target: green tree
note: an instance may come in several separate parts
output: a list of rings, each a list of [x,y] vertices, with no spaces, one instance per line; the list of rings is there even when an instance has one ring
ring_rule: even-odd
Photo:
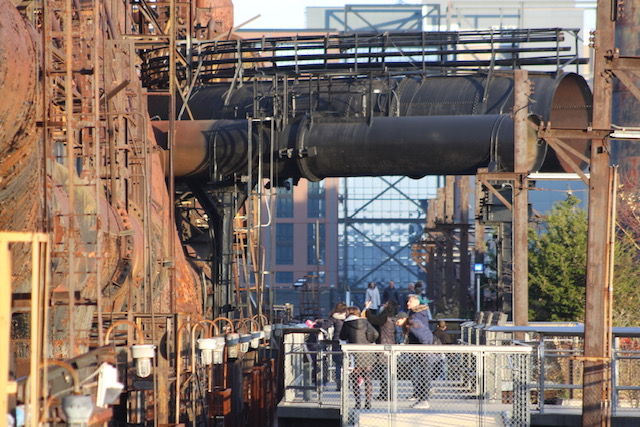
[[[618,189],[617,206],[617,229],[615,247],[615,267],[613,273],[614,291],[613,312],[614,326],[640,326],[640,315],[639,311],[640,305],[640,193],[635,185],[628,183]]]
[[[548,321],[581,321],[584,317],[586,272],[587,224],[587,213],[578,206],[581,200],[570,194],[566,200],[557,202],[543,222],[529,229],[529,318],[533,320]]]
[[[529,229],[529,318],[533,320],[548,321],[584,321],[586,274],[587,232],[588,227],[587,213],[578,206],[580,200],[570,194],[566,200],[556,203],[545,221]],[[617,223],[614,256],[615,264],[613,271],[613,326],[640,326],[640,314],[638,310],[640,306],[640,197],[636,191],[625,191],[624,187],[618,191],[617,204]]]

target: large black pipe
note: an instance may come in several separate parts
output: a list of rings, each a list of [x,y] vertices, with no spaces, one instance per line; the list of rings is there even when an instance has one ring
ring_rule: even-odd
[[[277,163],[278,171],[290,176],[298,175],[313,179],[331,176],[363,176],[400,174],[418,177],[427,174],[473,174],[476,167],[488,165],[491,148],[498,137],[499,159],[506,170],[510,167],[513,138],[506,135],[512,127],[510,119],[498,118],[511,112],[513,101],[513,75],[485,75],[390,79],[338,79],[290,85],[286,99],[280,100],[287,105],[287,117],[290,124],[277,134],[274,143],[279,154],[286,153],[298,162],[298,168],[287,161]],[[218,179],[227,173],[243,173],[247,142],[246,116],[253,114],[254,104],[263,112],[272,115],[274,94],[278,93],[269,83],[255,82],[256,87],[244,86],[230,92],[227,84],[200,88],[189,101],[190,110],[196,120],[217,120],[203,135],[211,149],[207,159],[194,160],[185,175],[198,174],[209,160],[216,163],[210,167],[218,170],[211,178]],[[573,73],[530,75],[533,86],[529,111],[556,128],[586,128],[591,120],[591,93],[583,78]],[[546,150],[531,136],[529,144],[531,153],[530,171],[572,171],[550,150]],[[568,144],[584,154],[589,150],[585,140],[567,140]],[[178,148],[189,144],[178,131]],[[163,99],[154,99],[151,108],[153,114],[153,106]],[[313,117],[313,121],[308,121],[303,117]]]
[[[500,163],[498,167],[503,170],[513,170],[513,121],[508,115],[479,115],[475,116],[425,116],[403,117],[376,117],[370,124],[363,121],[358,123],[315,123],[309,126],[302,126],[298,139],[298,153],[307,153],[297,159],[300,170],[305,179],[316,180],[331,177],[402,175],[418,178],[428,175],[454,175],[475,174],[480,167],[487,167],[493,156]],[[538,170],[544,158],[546,144],[538,143],[535,131],[531,129],[527,141],[529,170]]]
[[[377,117],[371,120],[345,121],[297,121],[277,134],[273,145],[265,132],[260,135],[254,128],[252,153],[257,156],[257,143],[261,137],[264,158],[269,158],[270,150],[274,150],[276,155],[275,170],[279,177],[305,178],[315,181],[331,177],[402,175],[418,178],[427,175],[452,174],[474,174],[478,168],[487,166],[494,159],[498,168],[510,171],[513,167],[513,121],[508,115],[477,115],[473,116],[443,116]],[[212,121],[177,121],[177,141],[174,156],[174,174],[179,177],[204,177],[216,181],[221,181],[235,174],[244,174],[248,169],[248,120],[216,120]],[[537,140],[535,130],[531,127],[527,140],[529,170],[538,170],[544,158],[546,145]],[[166,141],[167,122],[154,122],[156,137],[161,145]],[[265,174],[270,172],[269,167],[265,167]]]

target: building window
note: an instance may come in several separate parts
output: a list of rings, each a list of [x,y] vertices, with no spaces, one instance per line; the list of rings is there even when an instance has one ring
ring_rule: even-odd
[[[275,273],[276,281],[277,284],[287,284],[291,285],[294,281],[293,276],[293,272],[289,271],[279,271]]]
[[[325,255],[325,223],[309,223],[307,226],[308,230],[307,245],[308,250],[307,259],[307,264],[312,265],[324,265]],[[318,252],[316,243],[319,243],[319,253]],[[317,257],[319,255],[319,260]]]
[[[308,192],[307,196],[308,204],[308,218],[325,218],[325,185],[323,180],[319,182],[308,182]]]
[[[284,223],[276,224],[276,264],[283,265],[289,265],[293,264],[293,224]]]
[[[282,187],[278,187],[276,191],[276,217],[281,218],[292,218],[294,215],[293,188],[290,182],[288,182],[289,185]]]

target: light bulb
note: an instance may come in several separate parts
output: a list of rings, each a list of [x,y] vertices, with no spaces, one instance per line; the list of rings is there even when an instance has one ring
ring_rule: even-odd
[[[148,377],[151,373],[151,359],[149,358],[140,358],[136,360],[136,373],[139,377],[144,378]]]
[[[148,377],[151,373],[151,360],[155,355],[155,345],[144,344],[140,344],[131,346],[132,356],[136,361],[136,373],[139,377],[143,378]]]
[[[213,352],[217,346],[217,340],[213,338],[202,338],[197,340],[198,349],[200,350],[200,354],[202,363],[207,366],[213,362]]]

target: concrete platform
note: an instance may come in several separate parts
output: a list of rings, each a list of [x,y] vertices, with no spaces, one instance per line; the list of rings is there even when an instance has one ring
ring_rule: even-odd
[[[475,414],[461,414],[429,412],[427,413],[405,413],[391,414],[369,413],[361,414],[356,423],[359,427],[376,427],[390,425],[397,427],[475,427],[479,425],[486,427],[502,427],[505,425],[501,416],[497,414],[486,415],[479,417]]]
[[[503,419],[511,408],[509,404],[483,402],[484,415],[478,415],[478,402],[473,400],[435,399],[430,401],[431,405],[429,409],[413,409],[408,406],[413,402],[401,401],[397,403],[397,413],[390,412],[389,401],[373,401],[371,410],[351,410],[350,418],[355,426],[364,427],[392,426],[397,427],[460,427],[481,425],[491,427],[505,426]],[[336,395],[328,403],[282,402],[277,407],[278,427],[298,426],[313,427],[325,427],[340,426],[342,417]],[[572,427],[581,425],[581,408],[546,405],[543,413],[531,411],[531,426],[550,427]],[[621,411],[612,417],[611,427],[640,427],[640,407]]]

